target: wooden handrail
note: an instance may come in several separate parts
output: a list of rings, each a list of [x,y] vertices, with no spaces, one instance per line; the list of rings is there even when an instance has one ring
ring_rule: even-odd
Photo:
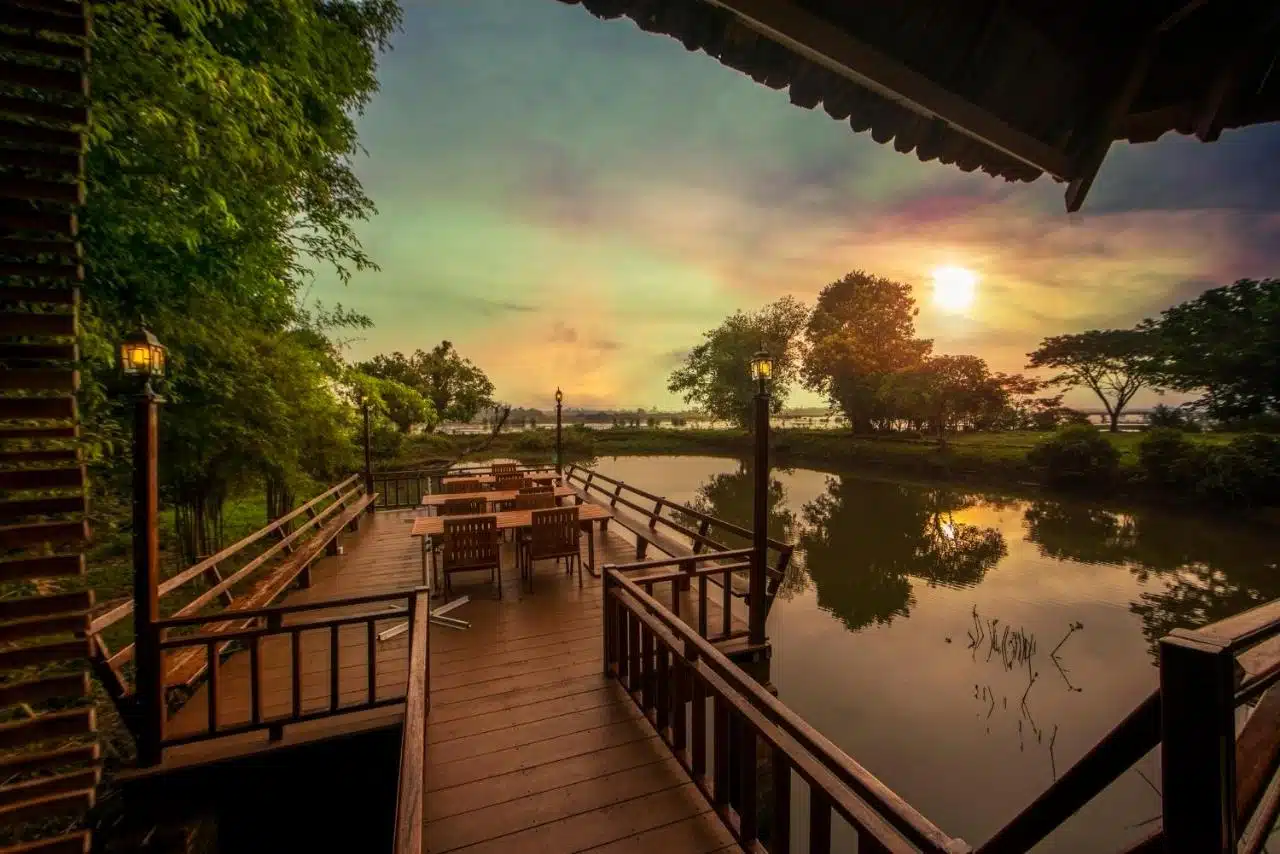
[[[977,849],[976,854],[1021,854],[1031,849],[1160,743],[1160,692],[1153,692],[1132,712],[1017,816]]]
[[[410,630],[409,674],[399,767],[399,779],[394,836],[394,854],[420,854],[423,850],[423,802],[425,783],[426,718],[429,708],[429,596],[424,590],[414,594],[411,605]]]
[[[753,536],[751,531],[734,523],[712,516],[689,506],[676,503],[638,487],[613,478],[594,469],[590,469],[593,480],[598,479],[635,493],[647,499],[679,511],[684,514],[749,540]],[[769,537],[768,543],[771,548],[781,551],[790,552],[794,546]],[[574,463],[565,469],[565,480],[571,480],[582,469]],[[577,479],[585,484],[585,479],[578,475]],[[597,487],[597,491],[608,492]]]
[[[404,600],[409,597],[409,591],[401,590],[388,593],[370,594],[348,597],[337,600],[325,600],[284,604],[253,609],[235,610],[234,615],[237,619],[266,618],[310,611],[331,609],[337,607],[347,607],[391,601]],[[160,628],[173,628],[183,626],[192,626],[225,620],[228,615],[224,613],[218,614],[190,616],[174,616],[162,618],[155,622]]]
[[[873,810],[914,845],[932,852],[961,852],[970,850],[962,841],[952,839],[755,681],[706,640],[624,574],[613,568],[606,571],[606,599],[611,598],[642,621],[648,616],[657,621],[694,667],[706,667],[732,690],[727,700],[739,715],[758,715],[787,737],[778,746],[785,751],[789,748],[786,739],[793,741],[816,760],[822,769],[869,803]],[[610,644],[610,635],[618,630],[615,621],[606,616],[606,644]]]
[[[305,504],[213,555],[202,560],[158,585],[158,595],[162,597],[178,587],[208,571],[223,561],[270,533],[274,532],[309,510],[328,497],[334,496],[361,478],[357,474],[319,494]],[[120,604],[94,619],[90,626],[89,633],[96,634],[133,612],[134,602],[130,600]]]
[[[754,554],[754,549],[747,548],[716,552],[711,552],[688,556],[638,561],[620,564],[611,564],[612,568],[623,572],[683,565],[710,560],[750,557]]]

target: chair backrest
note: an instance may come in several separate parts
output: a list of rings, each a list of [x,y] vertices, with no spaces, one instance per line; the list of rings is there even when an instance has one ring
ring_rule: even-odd
[[[444,516],[472,515],[485,513],[487,509],[487,500],[483,498],[465,498],[461,499],[447,499],[439,508],[439,515]]]
[[[527,480],[523,482],[525,485],[520,488],[519,492],[526,495],[539,494],[554,494],[554,487],[549,485],[536,485],[532,482]]]
[[[529,493],[522,492],[515,497],[514,504],[514,510],[537,510],[553,508],[556,506],[556,497],[549,492]]]
[[[493,463],[491,466],[491,472],[495,479],[500,479],[506,476],[514,475],[518,473],[518,463]]]
[[[495,491],[516,491],[520,490],[523,484],[523,480],[518,473],[513,475],[500,475],[496,477],[494,485]]]
[[[539,510],[534,510],[532,514],[530,549],[533,557],[560,554],[577,549],[581,532],[579,524],[579,507],[570,507]]]
[[[479,480],[473,479],[452,481],[444,483],[444,490],[446,494],[457,494],[477,492],[481,491],[481,484]]]
[[[499,543],[497,521],[494,515],[476,518],[446,519],[444,523],[442,554],[442,566],[446,569],[462,566],[478,565],[487,567],[499,563]]]

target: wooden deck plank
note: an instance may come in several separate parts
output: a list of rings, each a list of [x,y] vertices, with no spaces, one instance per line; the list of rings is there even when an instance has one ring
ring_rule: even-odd
[[[550,561],[537,565],[534,593],[525,590],[515,569],[513,544],[504,542],[503,598],[497,599],[486,575],[457,576],[453,591],[472,600],[450,614],[471,623],[466,631],[431,626],[431,687],[424,814],[428,851],[570,852],[609,846],[607,850],[639,851],[636,845],[670,849],[663,854],[714,851],[732,841],[623,690],[601,673],[602,620],[601,581],[584,573],[583,584]],[[391,512],[364,517],[358,534],[343,534],[344,554],[315,562],[309,587],[288,592],[283,601],[297,603],[406,589],[423,583],[421,542],[410,536],[410,521],[422,511]],[[291,646],[280,636],[262,643],[262,710],[265,716],[284,715],[292,709]],[[330,641],[327,629],[302,632],[302,709],[325,708],[330,700]],[[367,692],[367,636],[362,625],[339,631],[339,702],[361,703]],[[221,727],[250,720],[248,655],[238,652],[220,664],[218,710]],[[407,679],[407,637],[377,643],[377,696],[403,696]],[[265,731],[166,750],[166,763],[175,765],[214,755],[225,740],[241,751],[269,749]],[[344,721],[388,720],[400,706],[285,728],[285,744],[342,727]],[[207,685],[201,685],[169,722],[169,733],[202,731],[207,725]],[[631,561],[635,545],[612,530],[596,533],[596,565]],[[368,609],[333,609],[309,616],[370,613]],[[694,615],[692,595],[681,601],[685,614]],[[718,626],[719,611],[712,602],[711,626]],[[669,586],[654,592],[669,601]],[[401,621],[387,617],[380,629]]]

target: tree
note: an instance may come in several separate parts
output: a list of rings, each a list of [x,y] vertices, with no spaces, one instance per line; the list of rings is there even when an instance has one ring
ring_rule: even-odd
[[[1164,387],[1183,392],[1204,391],[1204,397],[1197,402],[1217,419],[1242,418],[1280,411],[1280,279],[1250,280],[1242,279],[1229,286],[1210,290],[1197,298],[1166,310],[1158,320],[1146,322],[1142,327],[1156,336],[1159,378]]]
[[[880,393],[885,378],[894,373],[919,367],[932,348],[932,342],[914,338],[914,319],[918,313],[909,285],[855,270],[822,290],[807,326],[809,346],[801,371],[807,388],[826,396],[833,406],[840,407],[855,432],[867,432],[878,422],[882,427],[889,417]]]
[[[706,412],[712,420],[727,420],[741,427],[750,427],[755,384],[751,378],[749,362],[753,354],[763,348],[773,357],[774,367],[770,388],[772,397],[771,409],[775,413],[782,410],[796,376],[799,360],[799,341],[807,316],[807,308],[788,295],[754,313],[736,312],[718,327],[704,334],[704,341],[689,352],[684,361],[669,377],[668,389]]]
[[[1030,368],[1053,368],[1063,371],[1047,382],[1052,385],[1083,386],[1093,391],[1101,402],[1108,416],[1110,432],[1117,432],[1119,419],[1124,409],[1140,389],[1155,384],[1152,335],[1142,330],[1093,330],[1082,333],[1044,338],[1038,349],[1028,355]]]
[[[920,366],[889,375],[885,383],[885,393],[890,400],[888,405],[896,415],[918,424],[931,426],[941,440],[945,441],[945,433],[960,421],[976,422],[983,414],[1000,412],[1008,398],[1000,379],[991,374],[985,360],[972,355],[939,355],[927,358]]]
[[[352,402],[359,405],[362,400],[368,402],[373,412],[383,414],[402,433],[409,433],[414,426],[420,426],[429,431],[434,429],[439,420],[433,405],[415,389],[397,380],[376,377],[354,370],[350,370],[345,380],[351,391]]]
[[[185,555],[210,554],[220,539],[222,502],[236,489],[256,489],[265,478],[271,506],[287,504],[292,488],[353,464],[353,414],[331,391],[339,370],[333,330],[366,326],[368,319],[348,312],[304,307],[303,297],[311,263],[331,264],[344,278],[349,270],[373,267],[354,236],[350,222],[374,212],[351,168],[358,147],[354,120],[377,88],[376,63],[400,17],[395,0],[261,0],[251,3],[210,3],[191,0],[105,0],[95,3],[93,126],[85,164],[90,188],[81,219],[88,264],[84,308],[82,413],[100,482],[125,492],[123,449],[129,421],[111,356],[119,336],[143,317],[169,349],[171,372],[162,389],[169,401],[161,424],[163,499],[174,508]]]
[[[379,355],[357,366],[360,371],[374,377],[396,381],[416,391],[428,401],[443,421],[469,422],[481,411],[493,405],[494,386],[482,370],[458,353],[451,342],[446,340],[429,351],[416,350],[410,358],[398,351],[388,355]]]

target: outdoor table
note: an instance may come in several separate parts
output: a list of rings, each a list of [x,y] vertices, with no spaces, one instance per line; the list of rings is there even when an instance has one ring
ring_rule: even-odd
[[[460,500],[485,499],[491,504],[514,500],[519,493],[514,490],[489,490],[487,491],[450,494],[438,494],[424,495],[421,502],[422,506],[439,508],[447,501]],[[576,493],[571,487],[561,486],[556,486],[553,493],[558,502],[561,498],[572,497]]]
[[[553,484],[559,481],[560,475],[554,472],[521,472],[516,475],[505,476],[510,477],[517,476],[541,484]],[[456,475],[446,476],[441,479],[444,484],[460,481],[473,480],[479,482],[482,486],[487,484],[491,486],[496,482],[496,478],[492,474],[488,475]]]
[[[446,519],[463,519],[490,516],[496,517],[498,532],[531,527],[533,510],[513,510],[490,514],[478,514],[458,516],[423,516],[414,520],[410,535],[422,538],[423,576],[427,577],[426,564],[427,538],[442,536]],[[593,523],[604,524],[614,516],[609,508],[591,503],[578,504],[580,523],[588,538],[588,572],[592,577],[599,578],[595,566]],[[434,583],[434,564],[431,575]]]

